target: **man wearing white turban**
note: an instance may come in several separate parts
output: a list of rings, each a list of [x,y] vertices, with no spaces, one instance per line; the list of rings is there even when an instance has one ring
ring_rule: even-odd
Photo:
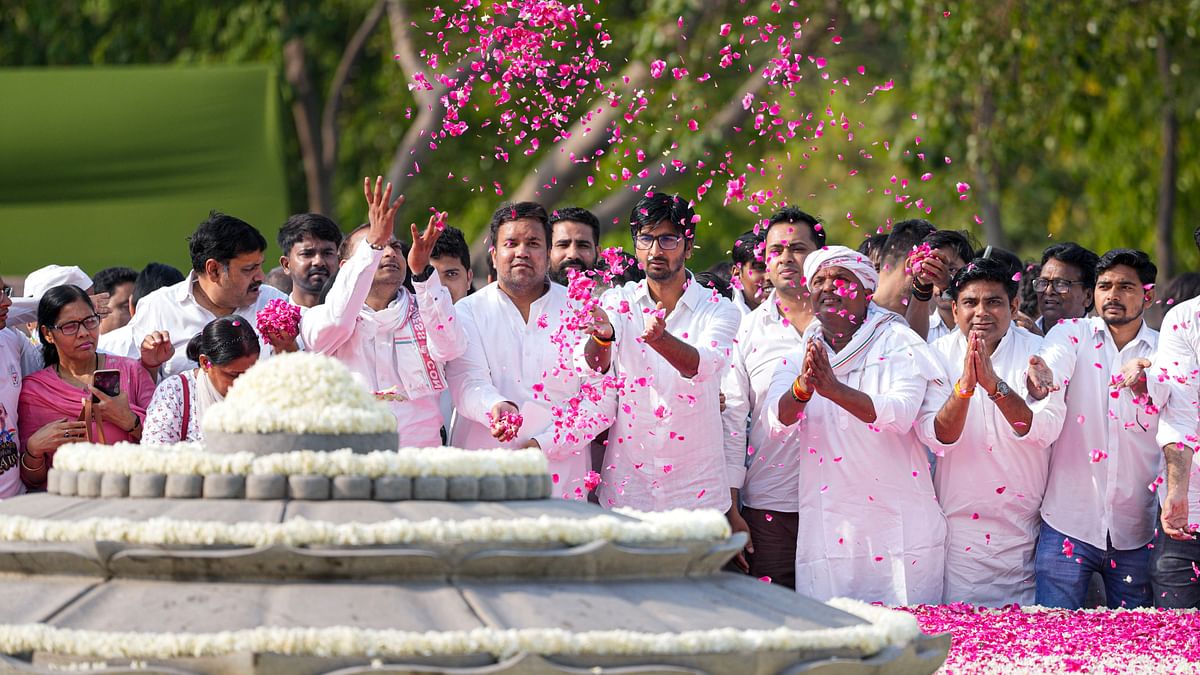
[[[799,349],[777,366],[768,396],[773,433],[781,434],[792,428],[801,447],[799,474],[799,528],[796,558],[796,591],[823,600],[838,596],[896,605],[941,602],[946,524],[936,499],[923,443],[933,441],[936,411],[950,391],[941,365],[925,343],[893,313],[877,307],[870,299],[879,278],[869,259],[850,249],[834,245],[809,254],[803,265],[816,321],[808,325]]]

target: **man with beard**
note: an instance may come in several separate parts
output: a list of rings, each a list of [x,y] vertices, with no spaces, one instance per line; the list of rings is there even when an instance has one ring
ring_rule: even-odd
[[[1093,289],[1095,284],[1097,258],[1096,254],[1072,242],[1067,242],[1049,247],[1043,253],[1041,270],[1032,285],[1037,296],[1039,315],[1035,325],[1047,336],[1060,321],[1085,317],[1092,306]]]
[[[322,288],[336,267],[338,260],[338,250],[342,240],[341,231],[331,219],[317,213],[305,213],[291,216],[278,233],[277,241],[281,251],[280,264],[283,271],[292,281],[289,301],[305,310],[319,304]]]
[[[596,216],[586,209],[575,207],[567,207],[554,211],[549,220],[552,230],[550,241],[549,275],[552,280],[566,286],[569,280],[568,269],[574,269],[580,272],[590,271],[595,268],[598,257],[599,235],[599,222]]]
[[[770,217],[765,232],[766,277],[773,289],[762,304],[742,319],[733,348],[731,369],[725,374],[721,387],[726,406],[722,414],[727,473],[730,480],[732,506],[727,515],[734,531],[746,531],[749,537],[744,554],[738,554],[737,565],[757,578],[769,577],[772,583],[795,588],[795,556],[798,525],[798,470],[801,449],[791,433],[772,437],[768,416],[768,392],[774,370],[784,356],[796,349],[801,336],[813,318],[803,278],[803,263],[808,255],[826,245],[825,232],[816,218],[794,207],[785,207]]]
[[[810,253],[803,264],[814,316],[795,351],[778,362],[767,397],[770,424],[777,435],[796,426],[799,522],[795,571],[797,592],[821,600],[842,596],[894,605],[937,603],[942,599],[945,525],[935,494],[923,442],[929,445],[936,409],[949,392],[940,363],[923,339],[908,329],[898,315],[875,306],[870,298],[879,278],[868,258],[843,246],[832,246]]]
[[[599,503],[606,508],[625,506],[648,511],[687,508],[716,508],[726,513],[732,504],[721,442],[720,380],[729,364],[733,341],[741,316],[731,304],[694,281],[684,264],[692,254],[698,218],[687,201],[676,195],[656,193],[641,198],[630,215],[630,229],[639,263],[645,269],[646,279],[604,292],[591,336],[583,344],[583,361],[590,369],[624,379],[617,395],[606,401],[613,422],[604,458]]]
[[[1034,552],[1041,521],[1039,511],[1049,468],[1049,444],[1060,434],[1065,408],[1061,396],[1049,396],[1032,406],[1026,404],[1026,371],[1029,356],[1040,348],[1043,338],[1016,328],[1017,285],[1009,266],[1000,260],[978,257],[958,271],[948,287],[956,329],[931,344],[941,357],[956,388],[943,402],[935,420],[935,452],[939,455],[934,486],[947,521],[948,537],[943,603],[963,602],[996,607],[1011,603],[1030,605],[1035,600]]]
[[[250,319],[272,299],[287,299],[283,293],[262,283],[265,277],[262,267],[267,242],[255,228],[238,218],[213,211],[188,240],[193,269],[182,282],[160,289],[142,298],[137,304],[137,310],[128,325],[130,340],[122,342],[120,355],[141,359],[142,366],[165,377],[199,366],[186,357],[186,343],[210,322],[219,317],[237,314]],[[260,337],[263,359],[271,353],[272,344]]]
[[[364,178],[364,192],[369,208],[369,223],[353,230],[342,243],[340,269],[326,296],[325,303],[309,309],[301,318],[300,335],[308,349],[338,358],[385,402],[397,418],[400,446],[429,447],[441,445],[442,414],[439,407],[439,394],[447,388],[444,365],[464,352],[466,346],[465,333],[456,318],[450,294],[441,283],[436,269],[428,263],[446,214],[434,213],[420,235],[414,223],[410,227],[413,242],[410,250],[393,235],[395,214],[404,201],[402,196],[391,202],[392,185],[378,176],[373,190],[369,178]]]
[[[580,391],[580,376],[554,339],[562,334],[562,321],[569,313],[567,288],[546,279],[551,231],[544,207],[532,202],[503,203],[495,212],[490,223],[491,255],[498,279],[462,301],[455,307],[467,338],[467,351],[446,368],[458,415],[450,437],[452,446],[473,449],[501,447],[539,447],[548,457],[555,498],[586,499],[585,479],[590,468],[589,443],[597,428],[588,433],[552,419],[552,408],[569,409],[568,401]],[[502,425],[493,423],[506,414],[519,414],[523,421],[515,437],[508,438]]]
[[[1050,471],[1041,511],[1043,520],[1036,555],[1036,603],[1043,606],[1079,609],[1084,603],[1092,573],[1102,575],[1109,608],[1149,606],[1151,599],[1149,576],[1150,544],[1154,535],[1157,504],[1152,486],[1161,472],[1162,456],[1155,437],[1159,426],[1158,409],[1148,395],[1145,372],[1158,345],[1158,334],[1143,321],[1143,311],[1154,303],[1153,284],[1158,270],[1144,252],[1119,248],[1106,253],[1084,279],[1095,279],[1095,303],[1101,315],[1044,324],[1052,328],[1030,365],[1029,392],[1037,400],[1060,388],[1065,391],[1066,412],[1063,430],[1051,447]],[[1056,279],[1065,272],[1050,259],[1050,277]]]

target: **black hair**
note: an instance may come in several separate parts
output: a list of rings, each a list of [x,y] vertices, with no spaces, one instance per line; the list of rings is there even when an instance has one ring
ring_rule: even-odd
[[[1010,278],[1016,277],[1019,273],[1023,275],[1024,265],[1019,256],[1005,249],[994,246],[987,246],[977,252],[975,258],[993,259],[1001,262],[1005,264],[1009,270]]]
[[[910,219],[894,223],[882,248],[881,263],[894,266],[901,266],[915,247],[936,230],[935,226],[927,220],[921,219]]]
[[[732,271],[733,263],[727,259],[725,260],[720,260],[714,263],[705,271],[715,275],[728,282],[729,282],[732,276]]]
[[[889,237],[889,233],[878,233],[866,237],[859,245],[855,251],[869,258],[882,252],[882,250]]]
[[[695,240],[696,214],[688,202],[679,196],[662,193],[655,193],[641,197],[632,210],[630,217],[630,226],[631,236],[635,239],[643,229],[654,226],[663,221],[667,221],[673,226],[677,233],[689,241]]]
[[[471,269],[470,247],[462,231],[452,226],[447,226],[440,234],[433,247],[430,255],[431,259],[447,257],[455,257],[459,259],[466,271]]]
[[[227,268],[232,259],[242,254],[265,251],[268,243],[258,230],[241,219],[214,211],[210,212],[209,217],[200,224],[188,240],[191,260],[193,270],[203,274],[207,260],[214,260]]]
[[[1035,261],[1026,261],[1022,270],[1020,279],[1018,283],[1018,294],[1020,298],[1019,310],[1030,317],[1035,318],[1039,317],[1039,311],[1036,291],[1033,287],[1033,281],[1040,275],[1041,265]]]
[[[565,207],[557,210],[550,214],[549,223],[552,229],[554,224],[561,221],[570,221],[579,222],[589,226],[592,232],[593,243],[598,246],[600,233],[600,223],[597,217],[589,210],[579,207]]]
[[[723,279],[715,274],[708,272],[701,272],[693,275],[694,281],[705,287],[715,291],[727,300],[732,300],[732,294],[733,290],[731,285]]]
[[[134,288],[131,297],[131,304],[135,308],[140,300],[156,290],[182,282],[186,277],[179,269],[167,264],[155,262],[150,262],[138,274],[134,284]]]
[[[68,284],[54,287],[46,291],[42,296],[38,304],[37,313],[37,334],[41,344],[44,364],[48,367],[57,365],[60,360],[56,346],[47,340],[43,328],[49,329],[56,326],[62,310],[68,305],[81,300],[94,312],[95,308],[91,299],[87,293],[77,286]]]
[[[263,284],[273,287],[285,294],[290,295],[293,289],[293,283],[291,277],[283,270],[282,266],[276,266],[267,273]]]
[[[499,228],[503,223],[528,218],[540,222],[543,227],[546,245],[549,247],[552,235],[552,230],[547,212],[541,204],[530,201],[504,202],[493,213],[489,226],[490,239],[492,247],[496,246]]]
[[[92,291],[97,294],[106,293],[112,293],[119,285],[135,283],[138,275],[137,271],[127,267],[110,267],[99,271],[92,278]]]
[[[1139,250],[1124,248],[1117,248],[1109,251],[1099,258],[1095,268],[1095,274],[1097,278],[1105,272],[1118,265],[1125,265],[1134,269],[1142,285],[1154,284],[1158,273],[1157,267],[1146,253]]]
[[[350,249],[350,244],[353,237],[359,232],[367,229],[371,225],[364,223],[347,233],[339,246],[339,259],[344,260],[354,253]],[[333,272],[323,286],[320,296],[320,303],[324,304],[324,299],[336,275],[336,271]],[[411,292],[415,292],[412,283],[413,270],[406,268],[406,276],[402,285]],[[407,261],[407,255],[411,247],[407,241],[397,239],[401,249],[400,255]]]
[[[277,234],[277,242],[284,256],[289,255],[293,246],[307,236],[311,236],[318,240],[332,242],[337,248],[341,243],[343,236],[340,229],[334,221],[323,215],[315,213],[303,213],[290,216]]]
[[[254,329],[246,319],[238,315],[234,314],[215,319],[207,324],[201,331],[190,339],[186,348],[186,355],[189,360],[198,362],[200,355],[204,355],[214,364],[223,365],[252,354],[259,354],[261,349],[258,337]]]
[[[740,235],[735,241],[731,253],[731,257],[734,264],[741,265],[745,265],[753,263],[756,259],[756,253],[759,261],[762,261],[762,253],[760,249],[764,238],[752,231],[748,231]]]
[[[1084,288],[1094,288],[1096,277],[1096,267],[1099,260],[1097,254],[1073,242],[1065,242],[1048,247],[1043,253],[1041,263],[1043,267],[1051,258],[1060,262],[1071,265],[1079,269]]]
[[[960,258],[964,263],[971,260],[974,256],[974,247],[968,234],[964,231],[948,230],[937,230],[926,236],[923,241],[933,249],[948,249]]]
[[[819,249],[826,246],[826,233],[820,220],[816,217],[795,207],[786,206],[774,213],[770,218],[766,229],[762,231],[762,235],[765,240],[770,228],[781,223],[789,223],[793,224],[800,223],[807,225],[810,230],[812,238]],[[866,253],[860,249],[859,253]],[[882,238],[886,239],[886,235]]]
[[[1018,283],[1013,278],[1010,266],[1007,262],[994,257],[990,258],[979,257],[970,261],[955,274],[947,291],[951,298],[957,301],[959,294],[964,287],[973,282],[984,281],[1000,283],[1004,288],[1010,302],[1017,297]]]

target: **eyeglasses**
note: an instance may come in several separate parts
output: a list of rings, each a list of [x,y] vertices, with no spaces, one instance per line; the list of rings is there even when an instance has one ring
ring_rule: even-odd
[[[1063,279],[1051,279],[1037,278],[1032,283],[1033,289],[1038,293],[1044,293],[1048,288],[1052,287],[1055,292],[1061,294],[1067,293],[1073,285],[1083,285],[1083,281],[1074,281]]]
[[[0,289],[0,295],[7,298],[11,298],[13,290],[11,286],[6,286],[2,289]]]
[[[53,330],[57,330],[63,334],[69,336],[77,334],[81,328],[91,331],[96,329],[101,323],[100,315],[94,314],[80,320],[72,321],[49,327]]]
[[[659,236],[643,235],[639,235],[635,237],[635,244],[638,249],[647,250],[651,249],[656,241],[662,250],[675,250],[683,239],[683,237],[673,234],[664,234]]]

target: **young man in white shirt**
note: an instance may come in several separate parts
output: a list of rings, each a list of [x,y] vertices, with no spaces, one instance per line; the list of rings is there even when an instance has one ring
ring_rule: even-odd
[[[719,397],[720,381],[730,363],[730,353],[741,316],[728,301],[694,281],[684,265],[692,253],[698,217],[685,199],[657,192],[638,201],[630,215],[630,227],[639,263],[647,277],[603,293],[594,331],[582,350],[585,364],[601,374],[613,371],[625,381],[612,403],[613,422],[604,456],[599,502],[606,508],[625,506],[652,511],[680,508],[713,508],[728,512],[731,502],[722,444],[716,441],[722,434]]]
[[[1086,278],[1095,278],[1094,300],[1100,316],[1067,320],[1051,325],[1038,356],[1031,360],[1030,394],[1040,400],[1055,387],[1065,390],[1066,422],[1051,449],[1051,464],[1041,511],[1043,521],[1036,553],[1036,603],[1042,606],[1081,609],[1092,574],[1098,572],[1103,578],[1109,608],[1148,606],[1151,602],[1149,568],[1157,505],[1153,488],[1161,470],[1162,456],[1156,437],[1160,412],[1148,394],[1144,372],[1156,350],[1159,334],[1143,322],[1143,311],[1154,302],[1153,284],[1158,270],[1144,252],[1118,248],[1105,254]]]
[[[342,239],[342,234],[336,223],[324,215],[313,213],[304,213],[291,216],[278,233],[277,242],[282,253],[280,260],[281,269],[291,281],[290,302],[305,310],[319,304],[322,289],[338,265],[338,252]]]
[[[939,603],[942,596],[946,526],[934,493],[924,443],[931,437],[936,408],[926,401],[944,401],[949,389],[940,362],[923,339],[907,328],[899,316],[869,301],[879,279],[868,258],[845,247],[833,246],[808,254],[804,268],[816,320],[809,324],[798,349],[778,363],[768,395],[770,423],[775,434],[795,426],[800,450],[796,591],[821,601],[840,596],[890,604]]]
[[[410,227],[413,243],[405,256],[405,245],[393,236],[394,219],[404,197],[391,201],[392,184],[382,188],[382,177],[378,177],[372,191],[369,178],[364,180],[364,191],[369,207],[369,224],[353,230],[344,241],[340,268],[324,303],[308,310],[302,317],[300,333],[308,349],[340,359],[380,399],[386,401],[396,417],[400,446],[433,447],[441,445],[442,414],[439,407],[439,394],[447,388],[443,365],[462,354],[466,347],[466,336],[456,317],[450,296],[428,259],[446,214],[436,212],[420,235],[415,224]],[[410,270],[414,270],[412,291],[405,286]]]
[[[1200,408],[1200,298],[1194,298],[1178,304],[1167,313],[1162,322],[1158,349],[1148,373],[1150,389],[1162,406],[1165,402],[1156,441],[1163,449],[1165,469],[1165,484],[1159,485],[1157,490],[1161,505],[1160,528],[1154,542],[1151,569],[1151,580],[1155,607],[1178,609],[1200,609],[1200,587],[1195,570],[1200,566],[1200,547],[1195,524],[1200,518],[1200,458],[1195,450],[1200,443],[1197,412]],[[1193,234],[1200,249],[1200,227]]]
[[[198,366],[186,357],[187,342],[215,318],[236,314],[254,323],[258,311],[273,299],[288,299],[283,293],[263,283],[265,279],[262,267],[267,242],[255,228],[238,218],[213,211],[188,239],[192,270],[182,282],[156,291],[141,299],[129,324],[129,340],[116,345],[128,358],[141,358],[143,366],[164,378]],[[260,336],[263,358],[270,353],[272,344]],[[294,349],[294,345],[276,345],[279,350]]]
[[[491,255],[498,279],[457,304],[455,308],[468,340],[466,352],[446,367],[458,415],[450,437],[452,446],[473,449],[500,447],[539,447],[548,456],[555,498],[586,499],[588,491],[585,482],[590,466],[589,441],[599,429],[575,430],[566,419],[555,420],[552,408],[569,409],[568,400],[580,392],[580,378],[575,369],[569,345],[554,343],[563,337],[563,319],[570,313],[567,288],[547,279],[549,223],[544,207],[531,201],[500,205],[490,223]],[[515,438],[505,440],[505,430],[492,423],[506,413],[519,413],[523,421]]]
[[[1033,604],[1035,596],[1034,555],[1041,519],[1039,511],[1049,469],[1050,457],[1048,447],[1061,430],[1065,408],[1061,395],[1048,396],[1032,406],[1026,403],[1026,372],[1029,356],[1038,350],[1043,339],[1016,326],[1018,285],[1006,263],[980,257],[966,264],[951,281],[948,291],[956,324],[955,332],[932,343],[955,386],[935,417],[935,451],[940,455],[933,482],[948,526],[943,603],[962,602],[997,607],[1012,603]]]
[[[762,249],[764,235],[753,231],[742,233],[735,241],[731,253],[733,263],[730,281],[733,304],[744,317],[761,305],[769,292],[767,269]]]
[[[795,559],[798,524],[798,475],[800,448],[792,433],[772,436],[768,418],[769,399],[767,395],[775,368],[781,359],[798,348],[801,336],[813,318],[803,273],[804,258],[825,245],[825,232],[816,218],[794,207],[785,207],[770,217],[765,232],[766,276],[773,289],[762,304],[743,318],[733,347],[732,366],[721,382],[726,407],[722,413],[726,457],[732,504],[727,516],[734,531],[745,531],[750,537],[743,552],[735,561],[747,573],[790,588],[795,588]]]
[[[565,207],[555,210],[549,217],[551,229],[549,260],[549,276],[554,282],[566,286],[569,282],[568,270],[573,269],[580,273],[595,269],[599,256],[599,222],[595,215],[586,209],[578,207]]]

